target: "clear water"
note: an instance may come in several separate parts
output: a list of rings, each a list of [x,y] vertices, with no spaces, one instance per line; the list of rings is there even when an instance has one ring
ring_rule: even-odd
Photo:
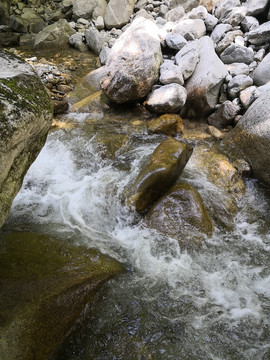
[[[103,359],[188,359],[270,359],[270,264],[269,260],[270,244],[270,196],[255,180],[246,181],[246,194],[240,204],[240,210],[234,220],[235,226],[233,230],[217,229],[211,239],[206,239],[201,247],[181,248],[177,241],[145,227],[141,219],[124,204],[126,188],[135,178],[141,166],[161,139],[154,137],[149,141],[142,126],[136,135],[130,135],[127,146],[112,159],[105,158],[100,151],[96,138],[100,132],[108,131],[112,123],[119,121],[118,115],[103,123],[96,119],[89,120],[89,115],[74,113],[63,119],[72,123],[74,127],[51,132],[45,146],[25,177],[23,187],[15,199],[6,227],[18,230],[26,228],[41,232],[71,237],[81,244],[97,248],[122,262],[129,271],[109,282],[95,300],[94,313],[90,313],[75,326],[68,339],[54,357],[54,360],[67,359],[78,360]],[[198,188],[207,206],[211,199],[212,185],[196,171],[192,156],[181,178]],[[123,118],[120,125],[115,125],[116,132],[128,133],[127,129],[134,119]]]

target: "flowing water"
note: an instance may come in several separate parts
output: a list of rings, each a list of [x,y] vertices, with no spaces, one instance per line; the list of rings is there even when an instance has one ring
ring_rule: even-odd
[[[61,119],[71,126],[50,132],[45,146],[25,177],[23,187],[15,199],[5,229],[17,231],[28,230],[74,240],[79,244],[95,248],[115,258],[125,265],[127,272],[109,282],[96,297],[94,305],[95,313],[91,313],[75,326],[68,339],[55,355],[53,360],[158,359],[195,359],[270,359],[270,199],[269,193],[253,180],[246,180],[246,193],[239,205],[240,210],[234,219],[234,227],[228,230],[223,227],[216,227],[214,235],[199,247],[182,248],[176,240],[145,227],[141,218],[123,203],[128,186],[136,177],[142,165],[160,141],[160,137],[147,135],[142,115],[126,109],[121,112],[112,109],[104,118],[98,113],[70,113]],[[194,185],[200,192],[207,207],[213,190],[212,185],[196,171],[195,163],[192,156],[180,179]],[[111,135],[121,137],[124,145],[116,153],[105,157],[104,143],[100,140]]]

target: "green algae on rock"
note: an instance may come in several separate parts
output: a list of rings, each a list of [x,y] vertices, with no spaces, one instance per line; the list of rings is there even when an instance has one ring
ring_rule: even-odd
[[[45,88],[30,66],[20,59],[11,55],[6,52],[1,52],[0,57],[0,159],[0,227],[4,223],[13,200],[20,188],[25,174],[28,169],[37,156],[44,144],[51,124],[53,112],[51,101],[49,96]]]
[[[146,215],[146,222],[148,226],[166,234],[176,237],[182,244],[191,240],[194,241],[202,240],[202,234],[209,236],[211,236],[213,231],[213,224],[206,208],[198,191],[190,185],[185,183],[178,183],[168,190],[153,206]]]
[[[155,119],[151,120],[147,125],[149,135],[150,134],[165,134],[173,136],[177,133],[181,133],[183,130],[183,125],[181,117],[177,114],[164,114]]]
[[[65,336],[78,318],[86,305],[90,305],[94,295],[104,282],[123,271],[123,267],[116,261],[102,254],[96,250],[88,249],[82,246],[67,244],[60,240],[44,235],[16,232],[11,234],[7,233],[0,234],[0,284],[1,288],[0,297],[0,359],[19,360],[45,360],[51,355],[56,347],[63,341]]]
[[[139,174],[131,190],[131,194],[129,198],[129,204],[135,207],[136,211],[140,212],[144,211],[166,191],[170,187],[173,185],[182,172],[192,153],[192,148],[184,143],[171,138],[169,138],[161,143],[155,150],[152,155]]]

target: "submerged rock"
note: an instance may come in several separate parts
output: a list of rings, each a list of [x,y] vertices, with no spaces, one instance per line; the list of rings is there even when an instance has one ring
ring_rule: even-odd
[[[52,120],[53,110],[50,98],[46,90],[37,76],[30,66],[20,59],[2,51],[0,54],[0,165],[0,227],[4,223],[13,200],[20,188],[25,174],[28,169],[39,153],[45,142]]]
[[[252,176],[270,186],[270,171],[269,160],[270,138],[270,101],[269,103],[270,90],[266,90],[257,100],[255,100],[239,121],[224,144],[229,148],[236,151],[239,157],[239,153],[243,157],[250,163],[252,171]]]
[[[136,211],[140,212],[144,211],[166,191],[169,187],[173,185],[182,172],[192,153],[192,148],[183,143],[170,138],[161,143],[155,150],[152,155],[139,174],[131,190],[131,194],[129,198],[129,204],[135,207]]]
[[[0,303],[0,311],[1,321],[0,334],[1,338],[0,359],[41,360],[47,360],[56,348],[63,340],[81,314],[85,307],[91,304],[94,295],[104,282],[123,271],[123,267],[116,261],[95,250],[88,249],[82,246],[71,245],[58,239],[54,239],[50,236],[27,233],[0,234],[0,282],[1,286]]]
[[[153,85],[158,81],[159,75],[159,68],[162,62],[162,56],[157,26],[152,21],[139,17],[131,25],[120,37],[113,46],[108,56],[105,68],[107,72],[106,76],[102,79],[101,88],[110,99],[117,103],[124,103],[128,101],[140,99],[146,96],[151,90]]]
[[[159,117],[148,122],[147,127],[149,135],[150,134],[161,134],[172,135],[172,136],[183,131],[183,125],[181,117],[177,114],[164,114]]]
[[[198,191],[190,185],[185,183],[178,183],[168,190],[154,205],[149,211],[146,216],[146,222],[148,226],[166,234],[170,236],[175,236],[182,243],[187,243],[191,241],[195,241],[202,240],[202,234],[209,236],[211,236],[213,231],[213,224],[206,208]]]

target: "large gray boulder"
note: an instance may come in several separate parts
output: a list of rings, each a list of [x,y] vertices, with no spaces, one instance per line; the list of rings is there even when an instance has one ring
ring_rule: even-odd
[[[159,69],[163,60],[162,57],[160,42],[158,35],[158,27],[151,21],[140,17],[135,19],[128,29],[121,35],[112,48],[108,56],[106,64],[107,73],[101,83],[101,88],[108,97],[113,101],[117,103],[122,103],[143,98],[149,93],[153,85],[158,81],[159,75]]]
[[[260,86],[266,84],[269,80],[270,82],[270,53],[265,56],[265,57],[256,69],[254,73],[253,80],[255,85]]]
[[[226,141],[225,143],[227,147],[236,151],[236,156],[241,156],[250,163],[252,170],[252,176],[263,182],[270,187],[270,171],[269,160],[270,138],[270,104],[269,99],[270,93],[270,89],[268,89],[255,101],[252,104],[247,111],[242,117],[237,124]]]
[[[105,25],[107,29],[116,28],[120,28],[124,26],[129,20],[134,8],[136,1],[137,0],[110,0],[106,9],[104,20],[105,21]]]
[[[210,37],[206,36],[199,40],[200,59],[193,74],[188,80],[186,84],[187,93],[188,93],[186,104],[183,109],[182,114],[185,117],[195,118],[207,116],[213,111],[217,103],[220,89],[228,72],[225,66],[215,53],[213,42]]]
[[[77,32],[69,25],[69,23],[64,19],[62,19],[57,22],[47,27],[43,30],[37,34],[34,45],[34,49],[40,50],[41,49],[50,49],[54,48],[61,49],[68,48],[69,44],[69,37]]]
[[[89,19],[93,18],[95,20],[99,16],[100,16],[104,17],[107,5],[107,4],[106,0],[73,0],[72,2],[73,6],[72,11],[73,9],[73,15],[76,20],[80,18]]]
[[[31,67],[21,60],[5,52],[1,52],[0,55],[0,190],[0,226],[2,226],[8,214],[13,200],[20,188],[25,174],[43,146],[51,123],[53,112],[52,106],[49,95]]]

